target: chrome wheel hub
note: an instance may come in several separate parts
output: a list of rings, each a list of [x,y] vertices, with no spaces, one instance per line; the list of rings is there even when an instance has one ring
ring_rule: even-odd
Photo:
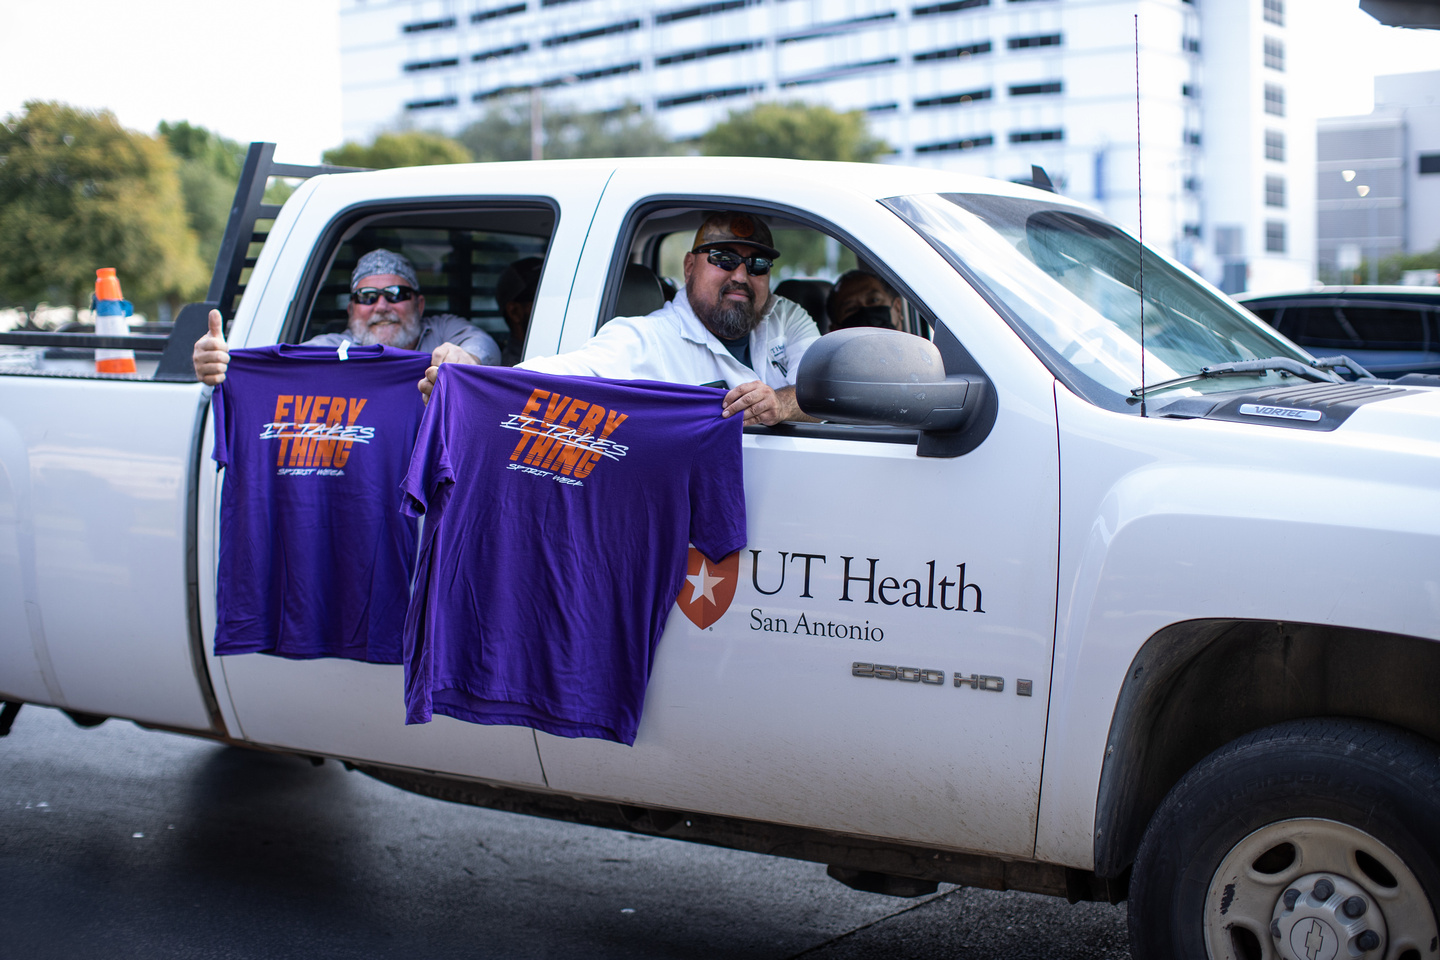
[[[1381,956],[1386,939],[1386,929],[1382,910],[1362,887],[1341,876],[1327,873],[1315,873],[1303,876],[1289,884],[1274,908],[1270,932],[1279,956],[1289,960],[1334,960],[1337,956],[1360,957],[1367,955]]]
[[[1414,949],[1420,957],[1429,956],[1440,930],[1420,882],[1395,852],[1363,830],[1331,820],[1299,818],[1268,824],[1240,840],[1222,860],[1208,887],[1204,923],[1205,943],[1209,957],[1220,960],[1392,960]]]

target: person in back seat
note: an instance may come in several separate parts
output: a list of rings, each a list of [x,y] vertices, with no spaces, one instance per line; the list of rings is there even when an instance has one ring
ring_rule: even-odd
[[[751,214],[722,212],[710,215],[700,227],[684,263],[685,286],[671,301],[646,316],[610,319],[585,345],[568,354],[526,360],[520,367],[550,374],[650,380],[729,387],[722,403],[722,416],[743,414],[745,423],[773,424],[786,420],[812,420],[796,404],[794,385],[802,354],[820,335],[815,323],[801,306],[771,293],[769,285],[772,262],[778,255],[768,225]],[[439,368],[432,365],[419,389],[428,397]]]
[[[312,345],[335,346],[346,341],[359,345],[380,343],[395,347],[432,353],[432,363],[463,354],[465,362],[489,365],[500,363],[501,351],[491,336],[460,317],[448,314],[424,317],[424,297],[419,288],[416,272],[410,261],[402,255],[382,248],[371,251],[360,257],[352,273],[351,291],[347,308],[348,324],[346,332],[322,334],[305,342]],[[209,312],[209,331],[195,343],[191,357],[198,380],[213,386],[224,380],[230,354],[223,335],[219,310]]]
[[[847,271],[839,277],[827,300],[826,309],[829,320],[829,329],[833,331],[857,326],[886,327],[904,329],[904,301],[894,289],[877,275],[861,269]]]
[[[501,355],[501,365],[514,366],[523,359],[525,341],[543,266],[543,258],[532,256],[514,262],[507,266],[498,279],[495,294],[497,305],[509,330],[509,337]]]

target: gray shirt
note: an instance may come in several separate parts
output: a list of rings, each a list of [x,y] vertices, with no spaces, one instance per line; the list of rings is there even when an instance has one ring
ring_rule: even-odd
[[[448,314],[422,316],[419,342],[414,349],[428,354],[445,342],[455,344],[477,358],[482,365],[499,365],[501,358],[501,351],[495,340],[487,333],[460,317]],[[355,342],[347,330],[341,333],[326,333],[308,340],[307,344],[325,346],[337,346],[343,342]]]

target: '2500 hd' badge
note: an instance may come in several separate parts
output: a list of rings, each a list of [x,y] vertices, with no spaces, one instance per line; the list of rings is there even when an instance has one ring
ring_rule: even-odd
[[[692,546],[688,554],[687,574],[678,599],[678,604],[682,613],[699,628],[704,629],[715,623],[723,616],[733,599],[739,576],[739,551],[732,553],[717,564],[705,557]]]

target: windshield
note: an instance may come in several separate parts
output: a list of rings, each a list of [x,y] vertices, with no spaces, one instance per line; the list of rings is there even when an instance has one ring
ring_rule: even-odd
[[[1140,331],[1143,302],[1146,385],[1200,373],[1201,368],[1229,362],[1275,357],[1290,358],[1308,366],[1310,357],[1184,271],[1147,249],[1144,254],[1143,294],[1141,298],[1139,244],[1116,226],[1085,210],[1055,202],[972,194],[942,194],[895,198],[884,201],[974,282],[1058,376],[1093,401],[1114,408],[1141,385]],[[1232,379],[1198,380],[1166,392],[1167,396],[1233,390],[1240,386]],[[1278,379],[1289,375],[1271,371],[1266,376]]]

